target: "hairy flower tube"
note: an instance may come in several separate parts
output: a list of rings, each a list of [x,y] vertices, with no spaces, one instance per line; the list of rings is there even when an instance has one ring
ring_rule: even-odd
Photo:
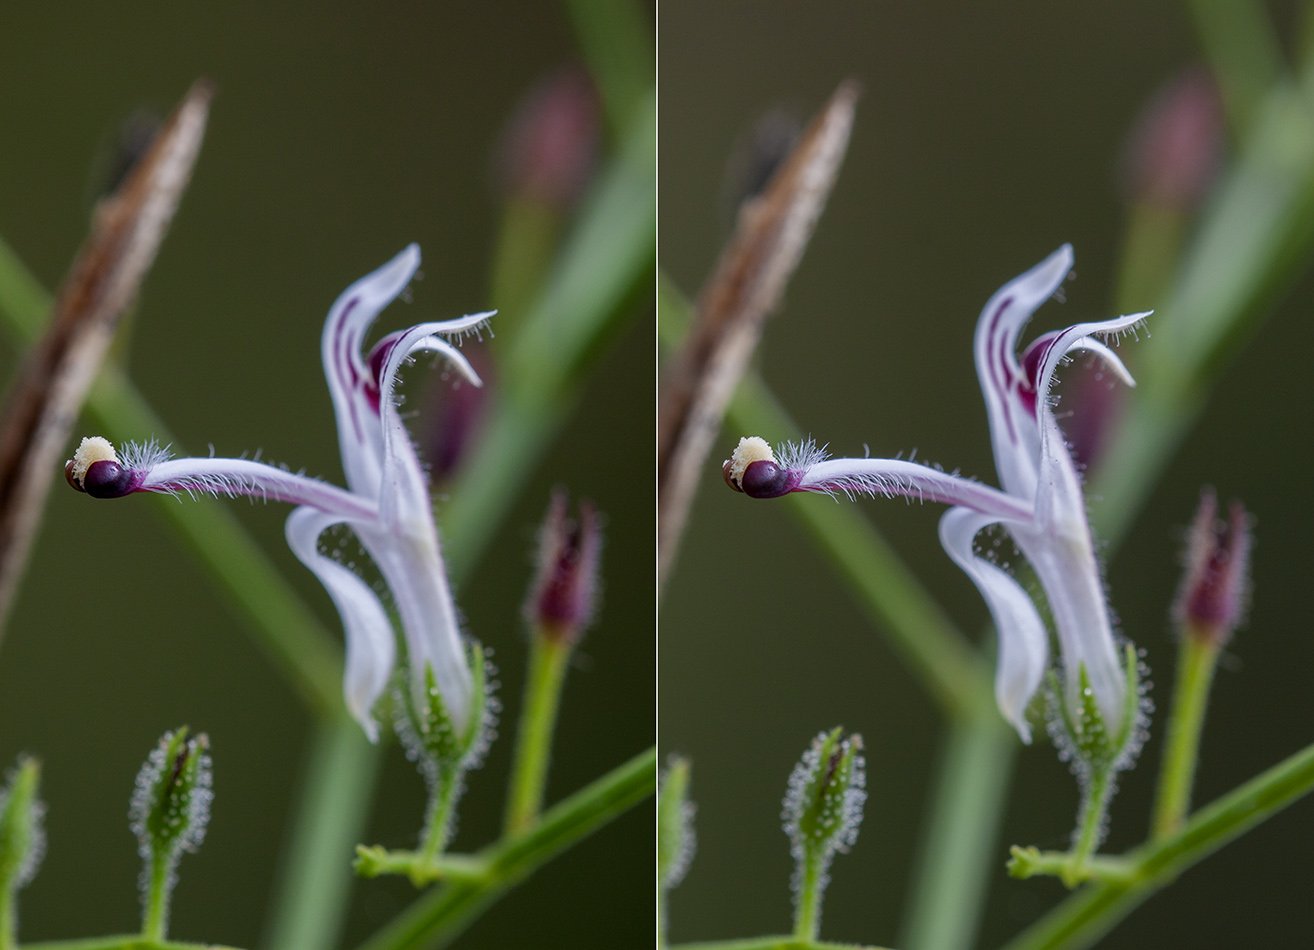
[[[1066,244],[1038,265],[1004,286],[985,305],[975,331],[975,363],[986,405],[1000,489],[908,460],[869,458],[830,458],[812,442],[783,448],[779,458],[762,438],[743,438],[722,471],[729,486],[754,498],[771,498],[797,491],[912,498],[951,505],[940,523],[940,539],[948,554],[967,574],[985,599],[1000,637],[995,697],[1002,713],[1026,742],[1031,738],[1025,710],[1043,679],[1049,660],[1049,635],[1032,598],[1006,570],[975,552],[975,536],[992,525],[1003,526],[1032,567],[1048,602],[1060,650],[1066,706],[1077,711],[1082,680],[1087,681],[1109,734],[1128,733],[1128,675],[1115,636],[1085,509],[1080,477],[1055,417],[1051,392],[1057,367],[1072,351],[1089,351],[1126,383],[1133,383],[1123,363],[1098,337],[1116,336],[1134,328],[1148,312],[1080,324],[1039,336],[1018,355],[1019,336],[1035,311],[1058,290],[1074,266],[1072,250]]]
[[[470,715],[472,676],[441,554],[425,475],[400,416],[395,390],[400,369],[416,352],[431,351],[447,359],[471,384],[480,385],[479,377],[451,342],[484,326],[491,312],[420,324],[384,335],[366,352],[363,341],[378,314],[406,289],[420,264],[420,249],[412,244],[387,264],[351,285],[331,307],[321,338],[322,360],[335,413],[347,489],[258,461],[229,458],[171,458],[154,443],[128,446],[121,459],[107,439],[85,438],[65,469],[70,485],[96,498],[115,498],[139,492],[251,496],[298,505],[286,522],[286,538],[295,555],[320,579],[341,615],[346,637],[344,692],[347,706],[372,740],[378,737],[372,710],[397,662],[394,629],[379,595],[353,571],[319,549],[319,535],[340,524],[350,528],[375,564],[392,597],[404,636],[412,688],[418,701],[425,694],[428,668],[458,728]]]

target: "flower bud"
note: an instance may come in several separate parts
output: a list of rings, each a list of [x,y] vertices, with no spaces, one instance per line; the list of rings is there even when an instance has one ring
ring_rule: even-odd
[[[138,774],[130,808],[131,827],[139,842],[140,853],[144,860],[174,865],[181,853],[197,851],[204,838],[213,795],[211,761],[208,751],[208,738],[205,734],[189,737],[187,727],[163,735]]]
[[[585,500],[579,503],[577,521],[568,517],[568,499],[565,491],[557,490],[553,494],[540,532],[536,575],[525,609],[526,620],[545,637],[575,643],[593,618],[597,597],[597,580],[601,542],[601,532],[598,516],[591,504]]]
[[[657,858],[659,882],[663,890],[674,888],[684,877],[692,860],[696,845],[693,821],[696,806],[687,798],[691,763],[686,759],[673,757],[659,783],[657,810]]]
[[[34,877],[44,852],[45,839],[43,822],[44,808],[37,796],[41,767],[34,759],[22,758],[9,776],[6,786],[0,790],[0,895],[9,895],[26,885]],[[0,934],[0,944],[5,936]]]
[[[491,738],[493,721],[497,708],[496,700],[490,695],[489,666],[482,648],[476,642],[469,645],[472,682],[470,705],[461,728],[457,727],[438,688],[432,667],[425,666],[425,689],[419,695],[400,677],[395,694],[397,713],[395,728],[409,758],[416,762],[428,781],[436,783],[441,775],[465,771],[479,764]]]
[[[1204,68],[1194,68],[1180,73],[1157,91],[1138,119],[1129,138],[1124,158],[1125,189],[1131,201],[1182,213],[1189,211],[1202,200],[1218,171],[1223,143],[1224,127],[1220,95],[1212,78]]]
[[[498,154],[499,181],[510,197],[537,202],[561,213],[573,204],[587,183],[595,165],[599,134],[599,106],[596,93],[586,73],[579,68],[566,68],[540,81],[521,102],[504,131]]]
[[[843,739],[841,727],[826,733],[819,733],[790,776],[782,811],[783,828],[790,839],[795,860],[801,865],[807,859],[819,859],[824,864],[836,852],[846,852],[856,842],[865,800],[865,761],[862,755],[862,738],[856,734]]]
[[[1211,489],[1204,489],[1189,533],[1185,556],[1185,571],[1174,609],[1174,618],[1187,635],[1204,639],[1220,646],[1228,640],[1243,618],[1249,597],[1249,556],[1252,543],[1250,519],[1240,502],[1232,502],[1226,519],[1217,518],[1217,498]]]

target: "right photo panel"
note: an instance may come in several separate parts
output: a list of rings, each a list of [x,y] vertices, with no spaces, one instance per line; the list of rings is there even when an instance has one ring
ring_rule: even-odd
[[[1310,494],[1314,416],[1306,410],[1314,263],[1314,25],[1309,4],[1045,5],[663,1],[659,10],[658,752],[665,763],[658,808],[659,946],[684,949],[1297,946],[1308,940],[1309,844],[1314,827],[1314,644],[1306,620],[1314,515]]]

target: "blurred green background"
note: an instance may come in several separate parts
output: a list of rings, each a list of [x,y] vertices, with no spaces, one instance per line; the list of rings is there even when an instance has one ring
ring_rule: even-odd
[[[846,76],[864,85],[850,151],[829,206],[759,352],[759,369],[798,423],[841,455],[904,451],[993,482],[993,461],[970,348],[975,317],[991,292],[1065,242],[1075,245],[1077,267],[1063,303],[1041,309],[1034,332],[1108,315],[1126,215],[1117,169],[1129,127],[1155,88],[1201,57],[1185,8],[1174,4],[864,4],[667,0],[660,8],[660,258],[665,272],[691,297],[709,273],[732,222],[724,183],[728,160],[760,114],[781,107],[808,117]],[[857,849],[836,859],[821,929],[828,940],[896,943],[942,737],[937,713],[783,505],[758,504],[724,490],[715,469],[709,468],[661,608],[659,749],[692,757],[699,846],[691,871],[669,902],[673,942],[779,932],[790,927],[788,843],[779,829],[779,802],[791,766],[817,730],[841,724],[867,738],[870,796]],[[1305,411],[1312,283],[1306,278],[1280,296],[1263,326],[1220,371],[1212,397],[1106,570],[1122,629],[1146,651],[1158,704],[1167,703],[1174,654],[1167,614],[1178,576],[1180,540],[1204,483],[1245,502],[1257,519],[1252,618],[1224,656],[1207,722],[1195,801],[1205,803],[1314,739],[1309,689],[1314,643],[1305,630],[1314,511],[1309,495],[1314,419]],[[1306,800],[1210,859],[1133,914],[1106,942],[1117,947],[1292,946],[1307,939],[1308,853],[1314,810]],[[1036,918],[1066,893],[1053,879],[1010,881],[1003,871],[1009,843],[1066,848],[1077,805],[1076,785],[1043,740],[1019,755],[979,944],[996,946]],[[977,592],[941,549],[935,530],[942,508],[863,500],[850,513],[874,522],[963,629],[977,632],[988,618]],[[1139,766],[1122,780],[1106,848],[1115,852],[1143,840],[1163,736],[1161,713]],[[1276,28],[1290,34],[1292,5],[1281,5]],[[1129,339],[1119,351],[1136,372],[1136,344]],[[725,431],[720,449],[728,455],[741,431]]]
[[[534,83],[581,56],[563,5],[326,3],[297,12],[265,6],[6,6],[0,12],[0,232],[48,289],[56,288],[81,241],[120,122],[141,108],[165,115],[200,75],[217,84],[209,131],[190,190],[140,299],[126,358],[134,379],[190,452],[251,452],[336,480],[341,478],[333,421],[319,360],[319,333],[327,307],[341,290],[415,240],[424,250],[423,280],[379,321],[383,329],[497,307],[488,290],[501,206],[492,159],[504,124]],[[136,846],[125,825],[128,799],[139,764],[162,732],[181,723],[209,733],[214,750],[216,798],[208,841],[182,864],[170,934],[249,946],[261,935],[309,735],[302,708],[243,632],[213,588],[148,509],[179,502],[154,497],[96,505],[60,486],[54,492],[27,581],[0,652],[0,763],[26,751],[43,759],[49,850],[41,872],[21,899],[22,936],[42,940],[132,930],[138,923]],[[568,681],[548,799],[571,792],[652,742],[652,510],[646,437],[653,414],[651,313],[646,297],[591,360],[576,412],[534,471],[457,598],[470,632],[495,650],[506,713],[489,762],[471,778],[454,847],[475,848],[496,835],[523,668],[521,607],[536,530],[554,484],[594,500],[606,517],[603,606]],[[582,947],[642,946],[651,931],[651,809],[645,805],[579,846],[519,888],[461,940],[461,946],[567,945]],[[395,747],[387,750],[366,840],[409,848],[423,816],[422,782]],[[331,632],[340,629],[329,600],[282,541],[285,506],[206,501],[230,506]],[[395,878],[356,886],[346,933],[348,945],[365,937],[413,899],[413,887]],[[423,359],[409,373],[412,408],[438,376]],[[7,373],[21,355],[7,342],[0,350]]]

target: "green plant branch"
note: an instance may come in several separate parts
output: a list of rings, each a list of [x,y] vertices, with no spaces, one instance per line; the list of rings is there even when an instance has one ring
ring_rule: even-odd
[[[138,934],[80,939],[64,941],[51,941],[23,944],[23,950],[239,950],[236,948],[221,944],[147,940]]]
[[[883,948],[872,945],[803,940],[790,936],[767,936],[753,938],[678,944],[670,946],[670,950],[883,950]]]
[[[1154,839],[1162,839],[1179,830],[1188,814],[1206,707],[1218,654],[1218,646],[1183,631],[1178,654],[1177,672],[1154,808],[1151,832]]]
[[[984,662],[870,523],[835,504],[825,504],[823,499],[789,496],[783,500],[850,585],[875,626],[888,640],[947,716],[951,717],[993,707],[991,676]],[[726,414],[730,427],[743,433],[765,435],[778,441],[799,437],[799,432],[760,377],[751,372],[743,378]],[[676,345],[689,326],[690,305],[677,288],[663,277],[658,283],[659,337],[667,347]]]
[[[1310,745],[1197,812],[1176,835],[1140,847],[1121,859],[1127,870],[1124,881],[1093,884],[1074,894],[1007,945],[1007,950],[1041,950],[1047,948],[1088,946],[1159,889],[1172,881],[1177,875],[1310,792],[1314,787],[1314,745]]]
[[[294,813],[295,818],[279,873],[277,898],[261,944],[271,950],[294,947],[328,947],[336,944],[347,909],[352,876],[348,858],[364,831],[364,817],[369,805],[382,757],[380,748],[367,742],[355,720],[344,712],[316,725]]]
[[[558,707],[569,659],[572,653],[571,645],[560,638],[550,636],[541,631],[531,633],[529,664],[508,792],[504,834],[519,834],[532,826],[542,808]]]
[[[981,913],[984,894],[997,866],[994,859],[1005,801],[1019,744],[1015,735],[992,706],[973,715],[953,719],[934,782],[928,827],[917,862],[901,947],[970,947]]]
[[[474,856],[451,854],[427,857],[422,853],[398,850],[389,850],[380,846],[357,846],[354,869],[360,877],[371,878],[389,875],[407,876],[417,887],[439,881],[456,881],[480,883],[489,876],[489,867],[484,859]]]
[[[549,809],[532,829],[522,835],[501,840],[473,856],[489,869],[483,880],[453,882],[433,894],[422,898],[362,945],[362,950],[401,950],[418,946],[441,946],[456,936],[487,906],[542,865],[651,795],[656,785],[656,752],[650,748]]]
[[[568,0],[566,6],[586,62],[602,99],[608,126],[613,134],[620,135],[643,99],[652,80],[653,70],[653,52],[650,28],[640,4],[627,0]]]
[[[231,512],[218,503],[180,503],[176,499],[160,498],[148,501],[145,506],[166,519],[226,596],[255,642],[313,712],[323,716],[340,707],[341,657],[334,639],[284,581],[262,549],[250,539]],[[165,444],[176,443],[165,425],[119,367],[103,366],[85,409],[96,425],[116,437],[145,438],[153,436]],[[0,240],[0,317],[14,339],[29,344],[38,337],[53,302],[4,242]]]
[[[1238,134],[1245,131],[1262,105],[1266,92],[1283,80],[1285,71],[1280,47],[1267,11],[1253,0],[1189,0],[1187,6],[1214,78],[1221,90],[1230,125]]]

